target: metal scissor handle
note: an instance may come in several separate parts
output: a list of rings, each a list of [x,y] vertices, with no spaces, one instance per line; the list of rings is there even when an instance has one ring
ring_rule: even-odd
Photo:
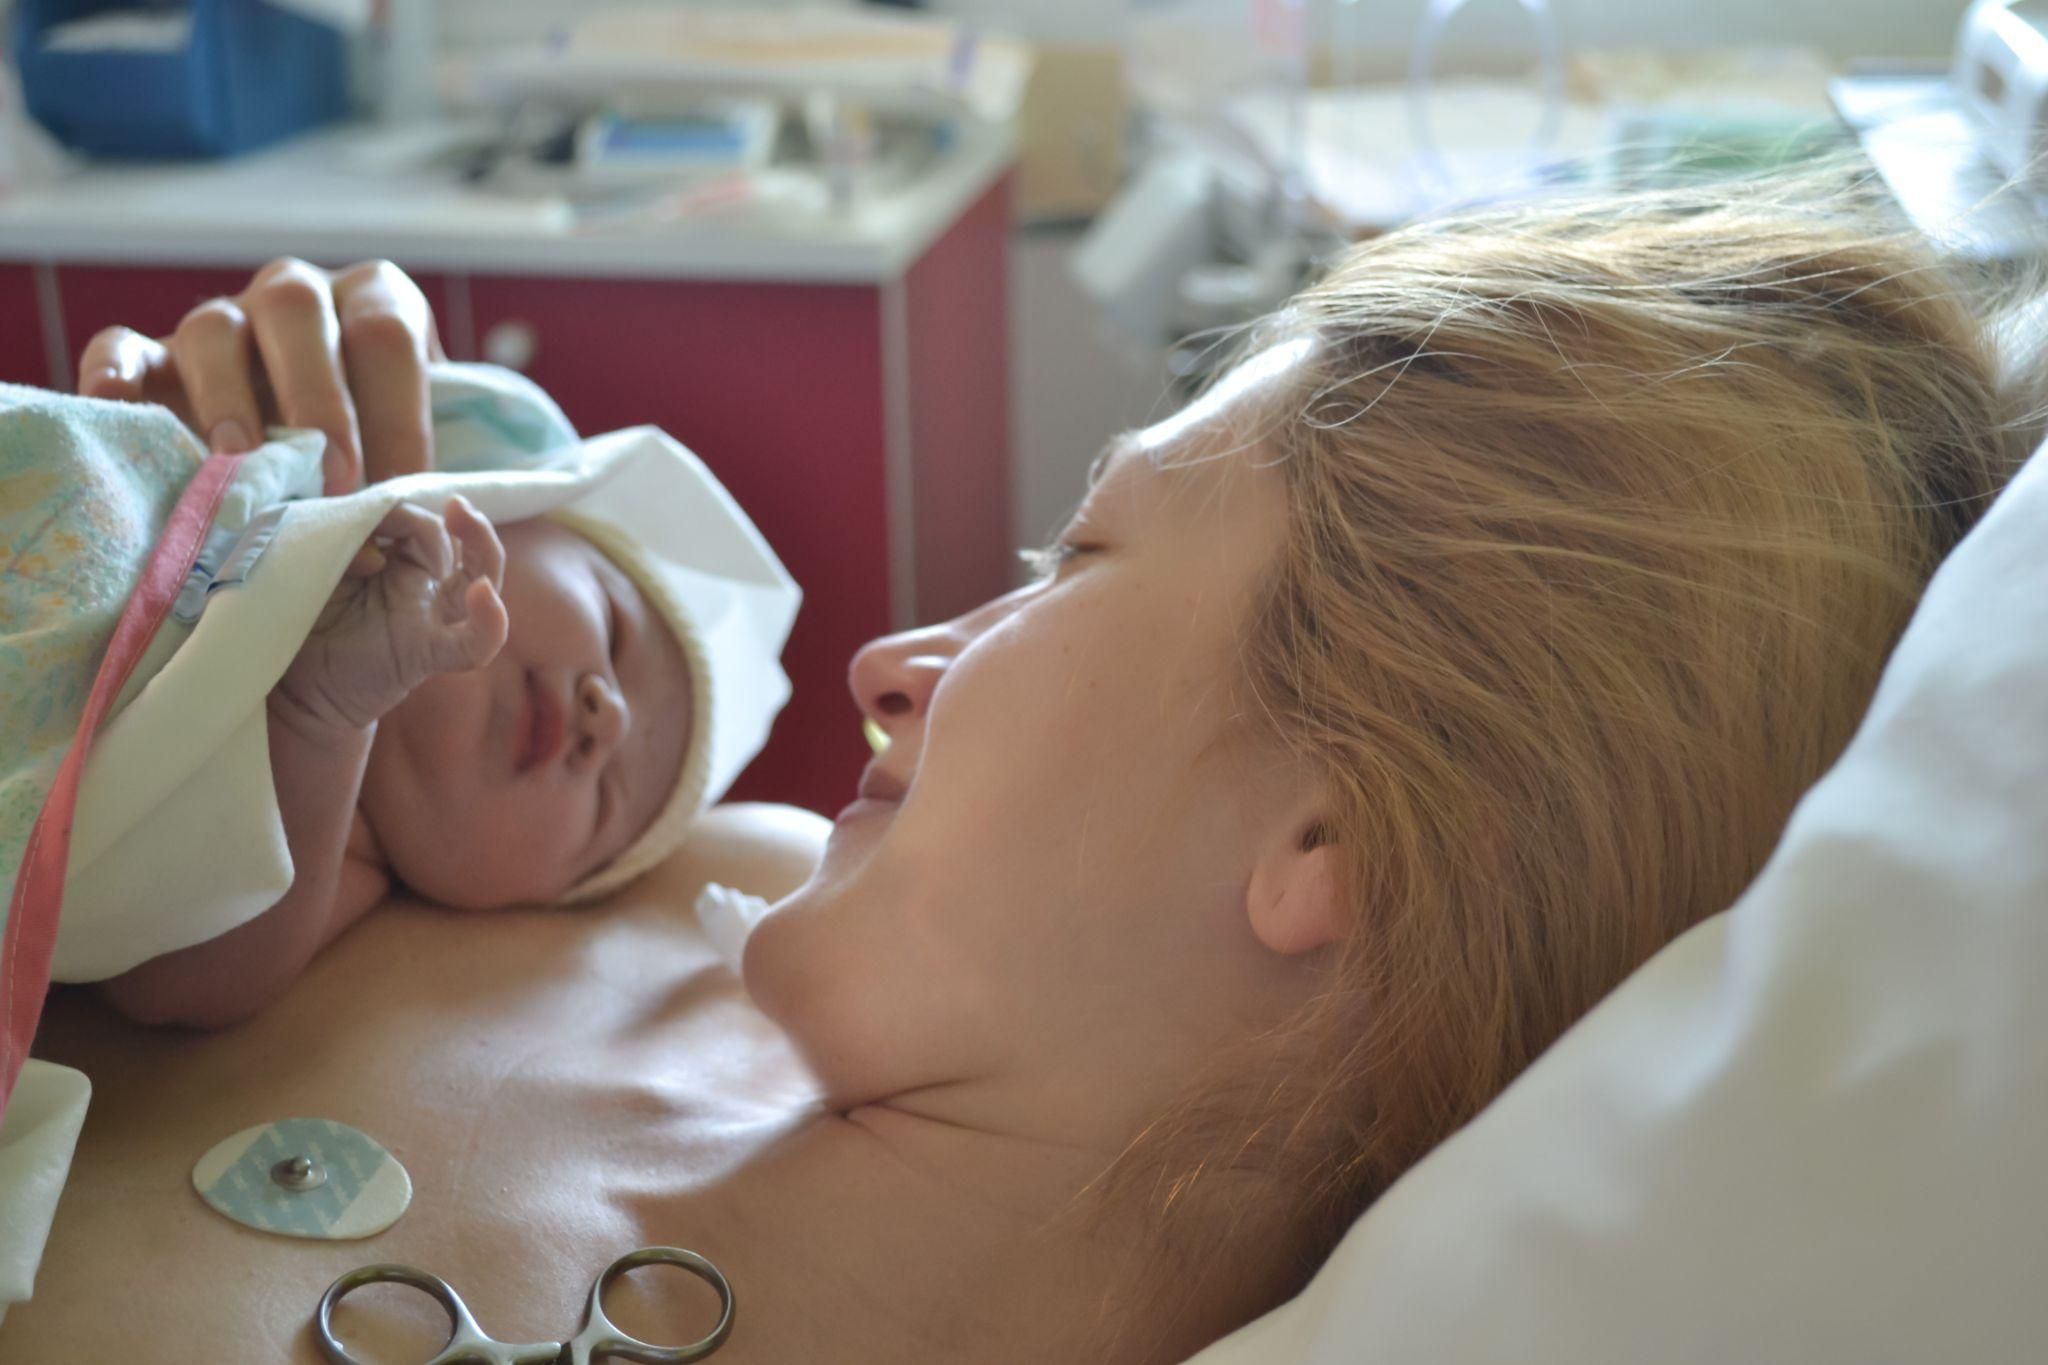
[[[632,1251],[611,1263],[593,1283],[581,1329],[566,1345],[565,1365],[587,1365],[612,1358],[644,1365],[681,1365],[705,1359],[722,1346],[733,1328],[735,1301],[729,1282],[711,1261],[695,1252],[675,1247],[655,1246]],[[680,1347],[665,1347],[639,1340],[615,1327],[602,1308],[603,1293],[616,1278],[634,1269],[651,1265],[668,1265],[684,1269],[710,1284],[720,1298],[720,1318],[700,1340]]]
[[[331,1284],[320,1299],[316,1314],[316,1334],[322,1351],[333,1365],[361,1365],[338,1340],[332,1329],[332,1310],[348,1293],[375,1283],[399,1283],[428,1294],[442,1306],[452,1324],[449,1340],[425,1365],[586,1365],[612,1358],[647,1365],[686,1365],[712,1355],[731,1334],[735,1303],[729,1282],[710,1260],[682,1248],[649,1246],[616,1259],[593,1283],[582,1327],[570,1341],[522,1344],[502,1342],[486,1335],[452,1287],[437,1275],[401,1264],[373,1264],[345,1274]],[[681,1347],[665,1347],[640,1340],[618,1329],[602,1310],[603,1291],[620,1275],[654,1263],[677,1266],[707,1281],[720,1296],[721,1310],[718,1321],[704,1337]]]
[[[336,1279],[321,1296],[316,1313],[316,1332],[322,1351],[333,1365],[361,1365],[340,1342],[332,1330],[332,1311],[342,1298],[360,1288],[379,1283],[398,1283],[423,1291],[438,1301],[450,1319],[451,1333],[447,1344],[424,1365],[554,1365],[562,1358],[563,1342],[517,1345],[488,1338],[453,1288],[437,1275],[401,1264],[378,1264],[359,1268]]]

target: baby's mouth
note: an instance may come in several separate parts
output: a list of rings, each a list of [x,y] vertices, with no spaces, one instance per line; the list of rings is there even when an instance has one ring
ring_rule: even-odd
[[[528,670],[525,679],[526,687],[517,730],[518,751],[515,760],[515,774],[522,774],[552,758],[560,749],[564,731],[562,708],[533,670]]]

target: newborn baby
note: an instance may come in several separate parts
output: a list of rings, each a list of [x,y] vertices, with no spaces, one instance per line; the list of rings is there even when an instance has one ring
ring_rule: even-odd
[[[237,1019],[271,998],[323,946],[399,884],[429,899],[472,910],[590,898],[625,882],[674,848],[704,793],[705,765],[692,758],[694,637],[687,618],[619,536],[567,517],[526,519],[498,529],[459,496],[438,515],[410,503],[393,508],[341,583],[268,701],[271,771],[296,873],[289,892],[267,912],[224,935],[145,962],[105,984],[110,1001],[143,1019],[204,1024]]]
[[[319,437],[281,433],[238,467],[182,593],[93,742],[79,793],[51,977],[101,984],[115,1005],[141,1020],[212,1027],[246,1016],[286,987],[320,949],[395,887],[466,910],[592,899],[662,859],[758,749],[789,689],[777,661],[798,593],[752,524],[696,457],[651,428],[580,441],[550,400],[518,376],[481,366],[436,366],[432,393],[438,472],[321,498]],[[0,387],[0,552],[14,571],[0,582],[0,868],[13,875],[121,606],[201,452],[167,412]]]

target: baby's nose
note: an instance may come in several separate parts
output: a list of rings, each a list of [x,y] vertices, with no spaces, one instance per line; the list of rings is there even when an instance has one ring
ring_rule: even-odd
[[[577,691],[577,719],[584,747],[595,751],[598,758],[605,756],[623,740],[630,728],[630,714],[622,694],[613,680],[601,673],[591,672],[581,676]]]

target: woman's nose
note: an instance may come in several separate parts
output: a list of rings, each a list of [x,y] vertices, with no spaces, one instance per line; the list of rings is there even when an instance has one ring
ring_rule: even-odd
[[[895,740],[906,727],[921,725],[934,690],[963,644],[951,624],[878,638],[863,646],[855,655],[849,670],[849,684],[859,708]]]
[[[575,714],[576,754],[579,760],[593,764],[603,764],[629,732],[631,720],[627,705],[615,682],[602,673],[589,672],[578,680],[575,696]]]

